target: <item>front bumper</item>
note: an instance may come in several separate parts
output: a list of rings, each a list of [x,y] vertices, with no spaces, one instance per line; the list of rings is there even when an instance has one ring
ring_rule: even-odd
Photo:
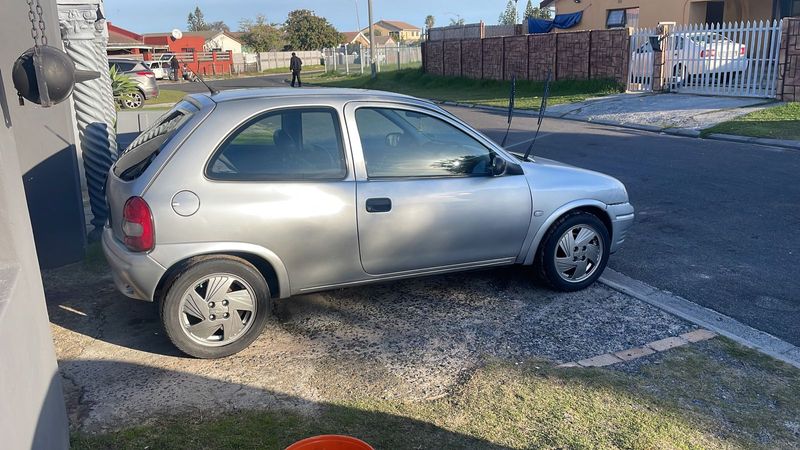
[[[610,250],[612,254],[617,251],[619,247],[624,241],[627,233],[634,221],[634,207],[629,203],[621,203],[619,204],[609,205],[607,211],[611,219],[612,227],[612,241]]]
[[[148,301],[153,301],[156,288],[166,269],[151,258],[148,254],[131,252],[113,237],[111,228],[106,227],[103,232],[102,239],[102,247],[107,260],[111,268],[115,285],[120,292],[131,298]]]

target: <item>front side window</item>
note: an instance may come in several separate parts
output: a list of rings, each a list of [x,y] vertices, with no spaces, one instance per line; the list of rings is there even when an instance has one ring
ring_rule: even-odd
[[[493,154],[488,148],[458,128],[438,118],[420,112],[387,108],[364,108],[356,110],[356,121],[365,160],[368,178],[404,177],[443,177],[488,175]]]
[[[245,123],[229,137],[211,159],[207,172],[210,178],[222,180],[308,180],[341,179],[347,174],[340,130],[335,110],[328,108],[304,108],[283,110],[267,113]]]

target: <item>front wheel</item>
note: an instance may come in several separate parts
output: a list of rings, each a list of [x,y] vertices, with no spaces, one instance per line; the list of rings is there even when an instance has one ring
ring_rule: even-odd
[[[537,260],[540,277],[554,289],[562,291],[576,291],[586,288],[597,280],[607,265],[610,251],[610,236],[607,227],[596,215],[583,211],[576,211],[567,214],[556,221],[547,232],[539,248]]]
[[[236,257],[218,256],[196,260],[173,277],[162,300],[160,311],[162,324],[169,338],[178,349],[191,356],[199,358],[221,358],[238,352],[250,345],[262,332],[271,313],[271,299],[268,285],[258,270],[246,261]]]

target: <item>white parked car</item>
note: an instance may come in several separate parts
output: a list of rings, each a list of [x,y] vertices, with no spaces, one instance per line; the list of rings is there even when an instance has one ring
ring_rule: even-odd
[[[749,64],[746,46],[735,42],[718,33],[710,32],[681,33],[672,37],[665,42],[666,60],[666,73],[674,78],[675,82],[682,84],[703,75],[735,74],[744,72]],[[646,42],[633,53],[631,60],[631,82],[646,82],[652,74],[654,53],[650,42]]]
[[[169,78],[169,74],[171,70],[169,61],[144,61],[145,65],[155,74],[155,78],[159,80]]]

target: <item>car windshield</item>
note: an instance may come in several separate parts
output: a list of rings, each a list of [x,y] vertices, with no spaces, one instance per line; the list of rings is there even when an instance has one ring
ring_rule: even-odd
[[[164,115],[149,128],[141,133],[124,151],[114,166],[114,174],[126,181],[134,180],[144,171],[169,141],[177,132],[192,116],[197,110],[192,104],[186,101],[182,101],[171,111]]]

